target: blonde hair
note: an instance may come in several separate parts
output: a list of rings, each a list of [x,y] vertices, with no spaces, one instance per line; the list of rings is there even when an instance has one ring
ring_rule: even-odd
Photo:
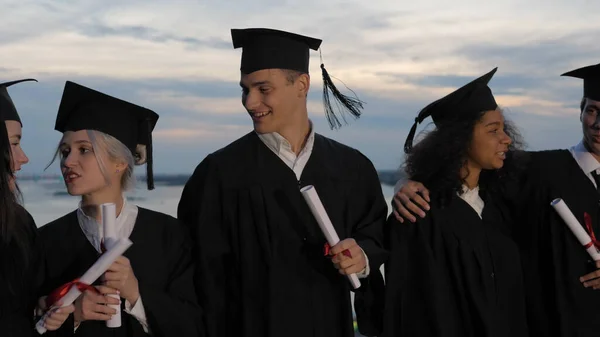
[[[116,138],[103,132],[95,130],[86,130],[94,152],[95,157],[99,165],[100,169],[108,185],[111,179],[106,171],[106,166],[101,154],[105,152],[111,161],[127,163],[127,167],[121,178],[120,184],[123,191],[128,190],[134,187],[136,183],[136,179],[134,173],[134,165],[143,165],[146,161],[146,147],[140,144],[136,146],[136,152],[134,155],[129,148]],[[55,154],[52,160],[46,169],[53,163],[60,154],[60,148],[61,138]]]

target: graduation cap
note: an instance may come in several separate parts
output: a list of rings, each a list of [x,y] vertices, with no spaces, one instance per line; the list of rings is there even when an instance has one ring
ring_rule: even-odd
[[[105,94],[73,82],[66,81],[55,124],[55,130],[62,132],[84,130],[96,130],[112,136],[120,141],[135,154],[137,144],[146,145],[147,159],[146,163],[147,171],[147,185],[149,190],[154,189],[152,165],[152,132],[159,117],[156,113],[150,110]]]
[[[22,82],[29,81],[33,81],[38,82],[34,79],[23,79],[21,80],[12,81],[10,82],[0,83],[0,110],[2,113],[2,120],[5,121],[10,120],[19,122],[22,126],[22,122],[15,106],[9,94],[8,93],[7,88],[15,84]]]
[[[485,111],[495,110],[498,106],[490,89],[487,85],[497,70],[497,67],[486,74],[472,81],[444,97],[433,102],[428,105],[420,111],[409,133],[404,146],[405,153],[410,152],[417,125],[422,122],[425,118],[431,116],[436,126],[439,126],[445,122],[450,121],[455,121],[475,113],[479,113]]]
[[[561,75],[583,79],[584,89],[584,97],[588,98],[593,100],[600,101],[600,64],[597,64],[584,67],[567,72]]]
[[[309,74],[309,50],[319,50],[322,40],[279,30],[263,28],[249,28],[247,29],[231,29],[232,40],[234,49],[242,48],[241,65],[240,69],[242,73],[247,74],[264,69],[287,69]],[[364,101],[343,95],[334,85],[322,61],[321,66],[323,82],[323,100],[327,119],[332,129],[341,127],[341,121],[334,111],[330,97],[330,91],[334,98],[336,107],[341,111],[341,117],[345,123],[344,111],[348,111],[355,119],[360,117]]]

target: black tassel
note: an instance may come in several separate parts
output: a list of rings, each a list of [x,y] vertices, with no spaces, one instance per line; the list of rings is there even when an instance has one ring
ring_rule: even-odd
[[[22,83],[20,82],[33,81],[38,82],[37,80],[32,78],[28,78],[28,79],[17,80],[9,82],[1,83],[0,82],[0,86],[7,87],[11,86],[15,84]]]
[[[410,130],[404,145],[404,151],[407,155],[412,149],[413,141],[418,123],[420,123],[419,119],[417,116],[413,125]]]
[[[336,106],[341,112],[340,116],[343,120],[346,125],[347,123],[344,114],[345,109],[356,119],[360,117],[361,113],[360,109],[363,109],[363,104],[364,102],[357,98],[349,97],[342,94],[336,87],[332,81],[330,76],[325,68],[323,63],[321,63],[323,82],[323,98],[325,109],[326,117],[329,123],[331,129],[336,129],[342,126],[340,119],[334,112],[329,95],[329,90],[336,101]],[[351,91],[353,90],[347,88]]]
[[[147,162],[146,160],[147,180],[147,186],[148,190],[154,190],[153,167],[153,158],[152,135],[152,128],[151,121],[147,119],[147,127],[148,141],[146,147],[146,154]]]

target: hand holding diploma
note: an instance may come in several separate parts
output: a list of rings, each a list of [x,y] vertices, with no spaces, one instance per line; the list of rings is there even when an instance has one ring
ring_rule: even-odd
[[[91,286],[127,249],[133,244],[130,240],[125,238],[117,239],[115,244],[111,247],[79,278],[65,284],[56,289],[48,296],[46,305],[49,309],[44,315],[36,324],[36,329],[39,334],[45,333],[47,329],[44,326],[46,318],[51,315],[52,311],[55,309],[71,305],[81,294],[87,290],[96,290]]]
[[[580,282],[582,282],[585,288],[589,288],[591,287],[595,290],[600,289],[600,261],[595,261],[595,265],[598,270],[588,274],[581,277],[580,278]]]
[[[332,261],[336,269],[343,275],[349,275],[359,273],[366,268],[366,259],[362,250],[355,240],[350,238],[339,242],[339,243],[332,247],[329,253],[333,256]],[[349,253],[344,253],[344,251],[348,251]]]
[[[595,260],[595,266],[599,269],[580,278],[580,282],[587,288],[591,287],[595,290],[600,288],[600,252],[596,238],[593,231],[592,220],[588,213],[584,213],[584,220],[589,233],[582,226],[562,199],[558,198],[552,201],[551,204],[555,209],[578,240],[591,257]]]
[[[74,305],[70,305],[62,307],[62,303],[59,301],[57,304],[57,308],[53,309],[46,317],[43,323],[44,326],[47,330],[52,331],[59,329],[69,316],[75,309]],[[38,310],[42,313],[48,309],[46,303],[46,295],[38,300]]]
[[[352,262],[346,262],[343,264],[349,268],[342,268],[341,273],[358,263],[353,259],[363,257],[362,251],[358,253],[352,253],[348,248],[358,247],[360,249],[354,240],[349,239],[353,241],[343,240],[347,243],[341,243],[337,233],[313,185],[309,185],[304,187],[300,190],[310,210],[315,218],[329,245],[333,247],[338,247],[335,251],[337,256],[341,253],[344,257],[349,258]],[[361,285],[360,281],[355,273],[350,274],[345,274],[349,280],[354,289],[358,289]],[[342,257],[338,257],[336,260],[340,266]]]
[[[104,274],[105,286],[115,289],[120,293],[120,297],[126,299],[133,307],[139,298],[138,281],[133,271],[129,261],[125,256],[120,256],[108,269],[106,273]]]
[[[118,304],[119,300],[107,295],[114,294],[118,295],[118,291],[109,287],[101,286],[96,286],[98,293],[93,291],[87,290],[75,301],[75,307],[74,316],[75,324],[77,325],[84,321],[91,320],[99,320],[108,321],[117,311],[109,306],[111,304]]]

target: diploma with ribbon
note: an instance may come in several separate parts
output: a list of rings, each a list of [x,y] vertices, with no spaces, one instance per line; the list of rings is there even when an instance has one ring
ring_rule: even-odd
[[[116,244],[118,238],[116,228],[116,205],[113,203],[105,203],[101,205],[101,211],[104,235],[104,248],[109,249]],[[120,296],[116,294],[110,294],[109,296],[119,300],[119,304],[111,305],[108,306],[116,310],[116,312],[110,319],[106,321],[106,326],[110,328],[121,327],[121,315]]]
[[[599,248],[600,244],[596,241],[591,224],[591,217],[586,213],[584,214],[586,223],[586,225],[592,236],[585,231],[583,227],[573,214],[569,208],[563,200],[559,198],[552,200],[551,205],[557,212],[579,241],[594,261],[600,261],[600,253]]]
[[[312,213],[315,218],[329,245],[332,247],[337,244],[340,240],[326,211],[313,185],[307,185],[300,190]],[[356,289],[360,287],[361,283],[356,274],[351,274],[347,276],[353,288]],[[343,254],[349,256],[349,251]]]
[[[56,303],[61,300],[62,304],[61,307],[67,306],[71,304],[80,296],[83,291],[88,290],[97,291],[95,287],[91,286],[98,278],[100,278],[113,263],[120,256],[133,244],[128,238],[118,238],[112,246],[105,251],[99,258],[80,278],[63,285],[55,290],[46,298],[46,302],[48,310],[39,320],[36,324],[36,329],[38,333],[42,334],[46,332],[44,325],[44,321],[53,310],[57,309]]]

